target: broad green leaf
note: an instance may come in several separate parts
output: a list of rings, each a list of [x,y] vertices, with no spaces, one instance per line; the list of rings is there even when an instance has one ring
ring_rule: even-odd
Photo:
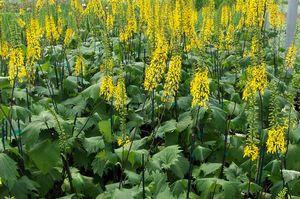
[[[107,142],[112,142],[112,133],[111,124],[110,120],[102,120],[104,121],[100,121],[98,124],[99,128],[102,133],[104,137]]]
[[[33,147],[29,152],[29,156],[32,161],[34,162],[38,169],[39,169],[45,174],[49,173],[50,170],[56,166],[60,165],[61,162],[59,149],[57,143],[54,143],[47,139],[48,140],[46,140],[35,145]]]
[[[222,164],[220,163],[205,163],[200,166],[200,170],[203,171],[205,177],[206,176],[210,174],[214,173],[221,168]]]
[[[83,145],[85,149],[89,154],[91,153],[95,153],[99,151],[99,149],[103,149],[105,146],[104,142],[102,138],[103,137],[98,136],[96,137],[85,138],[83,142]]]
[[[164,137],[164,134],[168,132],[172,132],[176,130],[177,123],[176,120],[172,119],[174,120],[170,120],[166,122],[161,126],[158,128],[157,132],[157,136],[160,137]]]
[[[300,179],[300,173],[299,171],[291,170],[282,170],[283,176],[285,180],[285,182],[289,182],[296,179]]]
[[[16,162],[13,160],[7,155],[3,153],[0,153],[0,180],[10,189],[12,189],[14,185],[17,181],[17,179],[19,176],[17,169]]]
[[[211,152],[212,151],[208,148],[203,147],[199,145],[200,146],[197,146],[194,150],[193,155],[195,159],[199,161],[203,161],[208,157]]]
[[[172,165],[177,164],[179,159],[181,150],[180,150],[178,145],[172,145],[174,146],[169,146],[165,148],[159,152],[157,153],[153,156],[153,160],[158,162],[160,163],[162,168],[167,169],[169,169]]]
[[[26,176],[23,176],[16,182],[12,190],[12,193],[14,193],[14,196],[19,199],[27,199],[29,195],[37,197],[38,195],[33,194],[36,193],[38,191],[37,188],[39,185],[35,182],[31,180]]]

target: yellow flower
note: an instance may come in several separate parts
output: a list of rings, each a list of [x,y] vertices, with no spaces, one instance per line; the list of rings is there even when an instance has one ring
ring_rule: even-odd
[[[245,13],[245,23],[246,27],[260,27],[263,25],[265,14],[266,0],[246,0],[245,3],[245,8],[244,8],[246,12]]]
[[[74,33],[72,28],[68,27],[65,34],[64,43],[65,46],[68,46],[72,40]]]
[[[27,71],[26,73],[26,68],[24,62],[24,57],[23,52],[21,48],[11,49],[9,57],[8,70],[9,79],[12,86],[15,82],[23,82],[23,78],[26,77]]]
[[[243,92],[243,99],[246,100],[247,100],[256,95],[257,91],[258,91],[261,93],[263,93],[266,88],[268,83],[267,76],[266,66],[265,63],[260,64],[262,65],[257,66],[249,67],[246,72],[247,74],[247,82]]]
[[[22,28],[24,28],[26,24],[24,20],[20,18],[18,18],[17,21],[18,25]]]
[[[131,142],[130,138],[129,138],[127,135],[125,139],[124,142],[122,138],[118,138],[117,142],[118,146],[125,146],[126,147],[127,145],[128,147]]]
[[[47,39],[52,42],[56,42],[59,38],[59,31],[57,29],[53,16],[46,16],[45,22],[46,36]]]
[[[294,68],[295,62],[296,61],[297,49],[295,43],[293,43],[288,49],[285,60],[285,67],[289,69],[290,69]]]
[[[166,62],[167,58],[168,46],[166,42],[164,40],[163,36],[159,36],[157,46],[153,54],[150,65],[146,68],[145,73],[145,77],[144,84],[145,90],[150,91],[154,89],[160,84],[166,69]]]
[[[39,10],[43,7],[45,3],[44,0],[37,0],[35,6],[37,10]]]
[[[190,86],[190,90],[192,97],[192,105],[193,107],[197,106],[201,106],[202,107],[207,108],[207,103],[209,99],[209,92],[210,94],[209,84],[208,71],[207,69],[203,69],[196,72],[193,79],[191,82]]]
[[[229,23],[231,20],[231,13],[230,6],[228,5],[224,5],[221,10],[221,22],[220,22],[223,27],[226,27]]]
[[[164,86],[163,99],[165,101],[172,101],[174,98],[179,88],[179,84],[181,79],[181,57],[177,55],[177,56],[172,57],[170,63],[169,70],[166,77],[166,81]]]
[[[117,142],[118,146],[122,146],[123,144],[123,140],[120,138],[118,138]]]
[[[121,31],[120,35],[120,39],[122,42],[126,42],[127,41],[131,38],[133,37],[134,33],[138,32],[137,31],[137,22],[135,16],[134,8],[131,2],[129,1],[128,0],[128,5],[126,17],[127,21],[127,23],[123,31]]]
[[[286,142],[285,133],[287,129],[287,126],[285,125],[277,125],[273,127],[268,131],[268,136],[266,144],[267,146],[267,152],[273,154],[277,152],[285,153],[286,149]]]
[[[204,6],[202,10],[202,16],[203,20],[201,30],[201,41],[202,45],[206,45],[210,43],[213,35],[214,29],[214,21],[215,5],[213,0],[210,0],[208,5]]]
[[[75,64],[75,75],[78,76],[82,76],[80,75],[84,76],[85,74],[85,67],[84,58],[81,56],[77,56]]]
[[[124,78],[119,78],[117,84],[117,85],[115,89],[114,97],[115,101],[115,106],[117,110],[117,111],[122,112],[126,108],[127,96],[126,91],[125,82]]]
[[[100,93],[107,101],[111,101],[113,99],[114,95],[115,86],[114,85],[112,76],[106,75],[108,76],[106,76],[102,79],[100,89]]]
[[[268,13],[270,25],[276,29],[281,28],[282,28],[284,24],[285,18],[284,14],[280,11],[279,5],[273,0],[268,0],[268,4],[267,9],[268,7]]]
[[[4,0],[0,0],[0,8],[1,10],[4,6]]]
[[[75,11],[80,13],[81,15],[83,12],[83,8],[81,3],[80,0],[71,0],[71,6]]]
[[[257,160],[257,159],[259,155],[259,148],[253,143],[248,143],[244,148],[244,153],[243,157],[248,157],[253,161]]]
[[[27,79],[31,81],[32,83],[34,80],[35,73],[35,69],[33,66],[35,62],[41,58],[41,54],[40,39],[42,36],[42,30],[37,19],[31,19],[29,23],[29,25],[26,29],[26,33],[27,53],[26,61],[27,67]]]
[[[5,41],[4,41],[0,43],[0,56],[4,59],[6,59],[8,57],[9,53],[9,47],[7,42]]]
[[[75,2],[74,3],[74,9],[81,13],[83,13],[85,15],[92,13],[96,15],[98,18],[102,18],[103,19],[105,15],[105,13],[104,9],[102,5],[102,1],[100,0],[90,0],[87,5],[86,9],[83,12],[82,6],[76,5],[79,4],[74,1],[78,1],[76,0],[71,0]]]

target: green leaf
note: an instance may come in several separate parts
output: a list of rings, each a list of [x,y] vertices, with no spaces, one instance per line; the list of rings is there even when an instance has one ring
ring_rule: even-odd
[[[172,119],[173,120],[170,120],[166,122],[161,126],[158,128],[157,132],[157,136],[159,137],[163,137],[165,133],[170,132],[172,132],[176,130],[177,123],[176,120]]]
[[[100,121],[98,124],[99,128],[102,133],[104,137],[107,142],[112,142],[112,133],[111,124],[110,120],[102,120],[104,121]]]
[[[43,172],[42,173],[46,174],[53,168],[61,163],[60,155],[58,147],[58,145],[54,143],[47,139],[48,140],[46,140],[35,145],[33,147],[29,152],[29,155],[30,157],[37,167],[39,169]]]
[[[38,191],[37,188],[39,185],[35,182],[31,180],[26,176],[24,176],[18,180],[15,184],[12,190],[12,193],[14,193],[14,196],[19,199],[26,199],[28,198],[28,194],[33,194],[33,193]]]
[[[169,146],[165,148],[159,152],[157,153],[153,156],[153,160],[159,162],[162,168],[167,169],[168,169],[173,165],[178,163],[178,160],[180,156],[179,154],[181,151],[178,145],[172,145],[174,146]]]
[[[299,171],[291,170],[282,170],[284,179],[285,179],[285,182],[289,182],[293,180],[298,179],[300,178],[300,173]]]
[[[85,138],[83,142],[83,145],[85,149],[89,154],[98,152],[100,148],[101,149],[104,149],[105,145],[103,140],[102,137],[98,136],[96,137]]]
[[[16,162],[10,158],[10,157],[3,153],[0,153],[0,178],[3,183],[10,189],[12,189],[14,185],[17,181],[17,179],[19,176],[17,169]]]
[[[229,167],[224,169],[224,173],[226,177],[229,181],[243,182],[248,181],[248,179],[244,172],[243,174],[243,172],[242,169],[237,166],[233,161]]]
[[[0,89],[10,88],[8,87],[10,87],[10,83],[8,77],[0,77]]]
[[[182,132],[183,131],[187,128],[192,124],[192,117],[190,112],[186,112],[180,115],[179,116],[178,120],[177,127],[178,132]]]
[[[200,166],[200,170],[203,171],[205,177],[206,176],[210,174],[214,173],[221,168],[222,164],[220,163],[205,163]]]
[[[203,147],[199,145],[200,146],[197,146],[194,150],[193,154],[195,159],[199,161],[203,161],[208,157],[211,152],[211,150],[209,148]]]

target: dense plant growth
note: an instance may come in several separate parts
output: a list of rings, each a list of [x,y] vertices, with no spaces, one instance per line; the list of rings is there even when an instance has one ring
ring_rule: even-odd
[[[300,67],[297,58],[297,46],[295,40],[288,48],[284,48],[285,15],[282,10],[283,5],[275,0],[208,0],[204,1],[184,0],[60,0],[30,0],[17,3],[0,0],[0,132],[1,136],[0,153],[0,198],[9,198],[168,198],[284,198],[300,196],[300,138],[299,115]]]

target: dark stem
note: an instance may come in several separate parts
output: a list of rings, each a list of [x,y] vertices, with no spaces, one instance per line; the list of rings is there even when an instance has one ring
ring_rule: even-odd
[[[71,192],[74,193],[75,193],[75,190],[73,186],[73,182],[71,181],[73,181],[72,176],[70,170],[69,164],[64,154],[62,153],[61,152],[61,156],[64,166],[66,173],[67,171],[67,176],[70,184]]]

